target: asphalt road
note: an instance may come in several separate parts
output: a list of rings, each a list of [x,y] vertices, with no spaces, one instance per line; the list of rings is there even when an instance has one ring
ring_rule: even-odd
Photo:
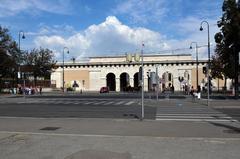
[[[216,110],[221,112],[230,116],[234,119],[240,121],[240,109],[238,108],[216,108]]]
[[[70,98],[64,97],[66,98],[17,98],[14,100],[8,99],[4,101],[1,101],[0,106],[0,116],[19,117],[31,117],[54,118],[110,118],[131,119],[139,119],[141,116],[141,105],[139,104],[139,100],[133,99],[110,99],[88,98],[84,99]],[[156,108],[151,106],[145,106],[145,119],[155,119]]]
[[[69,118],[106,118],[129,119],[139,119],[141,116],[141,98],[136,94],[130,94],[126,93],[118,94],[67,94],[35,96],[26,96],[26,99],[22,96],[10,96],[6,98],[1,98],[0,103],[0,116],[19,117],[24,117]],[[240,121],[240,105],[238,100],[212,100],[209,108],[206,104],[206,100],[203,99],[192,103],[191,99],[181,99],[180,97],[176,99],[166,99],[160,98],[158,102],[156,100],[148,98],[153,98],[153,96],[145,97],[145,119],[170,120],[198,121],[225,120],[236,120]]]

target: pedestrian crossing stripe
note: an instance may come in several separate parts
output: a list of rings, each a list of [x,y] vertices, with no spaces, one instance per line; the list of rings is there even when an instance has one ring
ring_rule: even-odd
[[[173,116],[179,116],[177,115],[184,116],[213,116],[213,117],[217,115],[223,115],[228,116],[224,114],[223,114],[219,112],[220,113],[217,112],[215,113],[200,113],[202,114],[198,113],[180,113],[176,114],[178,113],[174,114],[168,114],[170,113],[161,114],[156,114],[156,116],[166,116],[164,115]]]
[[[133,101],[129,101],[129,102],[124,105],[130,105],[134,103]]]
[[[122,101],[115,103],[115,105],[119,105],[124,103],[126,101]]]
[[[113,102],[107,102],[102,105],[109,105],[115,103]]]
[[[208,122],[236,122],[238,121],[232,118],[233,117],[228,116],[225,114],[220,113],[216,112],[214,115],[213,113],[211,114],[178,114],[156,114],[156,120],[159,121],[190,121],[203,122],[201,121]]]
[[[93,103],[93,105],[97,105],[105,103],[105,101],[101,101],[99,102]]]
[[[155,117],[166,118],[183,118],[196,119],[196,118],[199,119],[231,119],[231,117],[224,116],[220,117],[222,116],[217,117],[205,116],[179,116],[181,115],[177,116],[170,116],[166,115],[164,116],[157,116]]]
[[[85,105],[124,105],[129,106],[135,103],[137,103],[137,101],[112,101],[106,100],[90,101],[85,101],[81,100],[83,101],[75,100],[70,101],[68,100],[69,101],[53,100],[44,100],[40,99],[42,100],[30,100],[14,102],[10,101],[1,101],[0,103],[3,104],[15,104],[13,103],[20,104],[54,104],[52,105],[59,104],[72,104],[76,105],[80,104]]]
[[[93,102],[88,102],[83,104],[88,104],[86,105],[91,104],[95,102]]]
[[[172,119],[174,118],[170,118],[166,119],[160,118],[155,119],[158,121],[186,121],[201,122],[237,122],[237,120],[233,119],[188,119],[176,118]]]

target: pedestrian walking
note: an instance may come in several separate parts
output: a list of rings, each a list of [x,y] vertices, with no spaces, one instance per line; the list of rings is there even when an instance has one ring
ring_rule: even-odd
[[[197,97],[200,101],[201,97],[201,88],[199,84],[197,87]]]
[[[194,96],[194,90],[193,85],[190,90],[190,93],[189,94],[193,96]]]
[[[42,89],[41,85],[39,89],[40,95],[42,95]]]

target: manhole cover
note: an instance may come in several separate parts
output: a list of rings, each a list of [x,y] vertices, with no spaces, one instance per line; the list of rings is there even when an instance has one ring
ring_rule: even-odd
[[[61,127],[43,127],[45,128],[41,128],[40,130],[44,130],[53,131],[59,129]]]

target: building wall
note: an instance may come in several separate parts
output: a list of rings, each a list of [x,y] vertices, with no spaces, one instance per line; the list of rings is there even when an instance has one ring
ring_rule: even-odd
[[[74,82],[75,80],[79,86],[80,89],[87,90],[89,89],[89,70],[86,70],[68,69],[69,68],[65,69],[64,76],[65,81],[66,85],[72,87],[72,86]]]
[[[177,61],[188,60],[192,60],[192,59],[191,55],[187,54],[183,54],[179,55],[145,55],[144,57],[144,61]],[[108,57],[90,57],[89,63],[103,63],[110,62],[108,63],[120,62],[127,61],[127,60],[126,56],[120,56],[112,57],[106,56]],[[134,61],[134,54],[132,54],[132,61]]]
[[[76,64],[72,65],[70,63],[66,63],[65,70],[65,84],[72,85],[73,81],[77,81],[79,85],[79,89],[94,91],[99,91],[100,88],[107,85],[106,77],[108,73],[114,73],[116,80],[116,91],[120,91],[120,76],[122,73],[126,73],[129,75],[130,79],[129,83],[132,88],[134,85],[134,74],[139,71],[140,64],[135,62],[129,63],[126,62],[126,58],[124,56],[120,57],[98,57],[90,59],[87,63]],[[173,84],[175,90],[182,90],[183,85],[187,85],[192,86],[196,89],[196,65],[189,55],[174,56],[170,55],[171,56],[156,56],[144,57],[144,90],[148,91],[148,81],[147,72],[155,72],[158,66],[158,75],[162,82],[160,85],[161,89],[164,82],[164,80],[162,80],[164,73],[170,73],[172,76],[169,82],[165,81],[166,88],[169,83]],[[51,76],[51,80],[55,80],[57,88],[62,87],[62,68],[60,67],[54,71]],[[204,86],[207,80],[205,76],[202,71],[203,66],[205,66],[206,62],[200,62],[198,66],[199,74],[199,85]],[[225,82],[221,80],[213,80],[213,85],[222,88]],[[178,77],[183,77],[184,81],[180,82]],[[161,62],[166,61],[168,62]]]

